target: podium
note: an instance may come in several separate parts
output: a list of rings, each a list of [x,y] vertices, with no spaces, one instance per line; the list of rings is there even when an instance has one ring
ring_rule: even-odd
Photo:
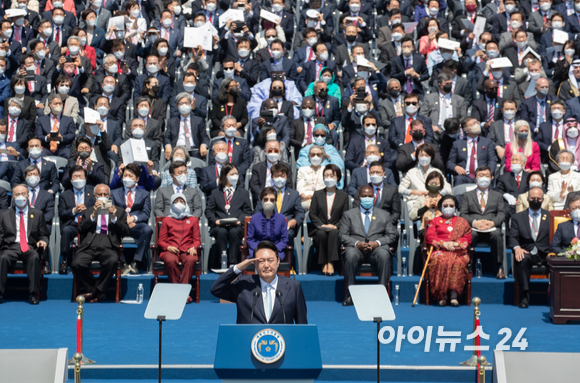
[[[317,379],[322,370],[322,364],[317,325],[280,325],[254,324],[252,325],[220,325],[214,365],[214,369],[219,379],[226,383],[247,383],[259,380],[271,380],[310,383]]]

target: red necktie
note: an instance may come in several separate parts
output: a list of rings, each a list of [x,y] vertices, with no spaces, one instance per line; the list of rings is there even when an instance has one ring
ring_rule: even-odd
[[[13,142],[13,140],[15,129],[15,121],[16,120],[12,119],[10,129],[8,135],[8,142]]]
[[[28,88],[30,93],[32,94],[34,91],[34,83],[35,82],[31,81],[26,82],[28,83]]]
[[[232,160],[233,150],[231,142],[231,140],[228,140],[228,153],[229,161],[231,162]]]
[[[61,39],[60,27],[56,27],[56,40],[60,47],[61,43],[60,41]]]
[[[213,13],[210,13],[209,16],[209,22],[213,24],[212,17]]]
[[[413,118],[409,118],[409,124],[405,138],[405,143],[408,143],[412,141],[412,136],[410,132],[411,128],[411,124],[413,120]]]
[[[493,120],[494,118],[494,113],[493,102],[491,101],[488,106],[488,115],[487,120],[488,122]]]
[[[310,51],[308,58],[308,61],[311,61],[313,58],[313,49],[311,46]]]
[[[469,175],[472,180],[475,176],[475,172],[476,152],[476,146],[477,142],[474,140],[472,140],[472,147],[470,159]]]
[[[122,68],[121,61],[122,60],[118,59],[118,74],[122,74]]]
[[[40,75],[40,63],[37,62],[36,67],[35,75],[36,73],[36,75]]]
[[[520,177],[522,176],[518,175],[516,178],[517,184],[519,189],[520,185]]]
[[[129,190],[127,193],[127,206],[128,208],[132,208],[133,204],[133,200],[131,195],[131,191]]]
[[[21,35],[20,28],[15,28],[14,39],[19,42],[21,42]]]
[[[496,84],[498,85],[497,92],[497,96],[498,98],[502,96],[500,94],[501,86],[499,82]]]
[[[25,227],[23,212],[21,210],[20,212],[20,222],[19,226],[20,236],[20,246],[21,250],[24,254],[26,252],[30,249],[27,241],[27,235]]]
[[[307,129],[306,140],[307,144],[311,144],[312,142],[312,123],[310,119],[308,121]]]
[[[557,140],[559,137],[559,123],[556,123],[556,129],[554,135],[554,140]]]
[[[513,134],[513,126],[511,122],[509,124],[509,140],[511,141]]]

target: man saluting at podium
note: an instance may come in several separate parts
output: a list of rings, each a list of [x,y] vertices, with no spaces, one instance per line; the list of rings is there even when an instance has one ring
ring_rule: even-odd
[[[236,303],[237,307],[237,324],[293,324],[307,324],[307,309],[302,289],[300,283],[296,281],[277,274],[280,260],[276,246],[271,241],[261,241],[254,252],[254,258],[249,258],[231,268],[218,278],[211,288],[211,293],[216,297]],[[254,265],[258,275],[241,275],[242,271],[252,264]]]

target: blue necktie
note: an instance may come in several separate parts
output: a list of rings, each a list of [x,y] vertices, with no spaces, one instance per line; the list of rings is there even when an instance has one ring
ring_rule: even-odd
[[[366,211],[364,214],[366,215],[364,225],[365,229],[365,233],[369,234],[368,233],[370,225],[370,215],[369,217],[370,211]]]
[[[540,123],[542,123],[544,122],[545,106],[545,101],[541,101],[540,104],[541,108]]]

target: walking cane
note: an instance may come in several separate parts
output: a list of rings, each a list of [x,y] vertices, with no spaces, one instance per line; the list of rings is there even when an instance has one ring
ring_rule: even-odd
[[[427,269],[431,254],[432,254],[433,249],[433,245],[432,244],[428,253],[424,268],[419,282],[417,290],[415,294],[414,301],[413,299],[412,307],[416,307],[415,306],[420,289],[422,281],[424,277],[426,269]]]

